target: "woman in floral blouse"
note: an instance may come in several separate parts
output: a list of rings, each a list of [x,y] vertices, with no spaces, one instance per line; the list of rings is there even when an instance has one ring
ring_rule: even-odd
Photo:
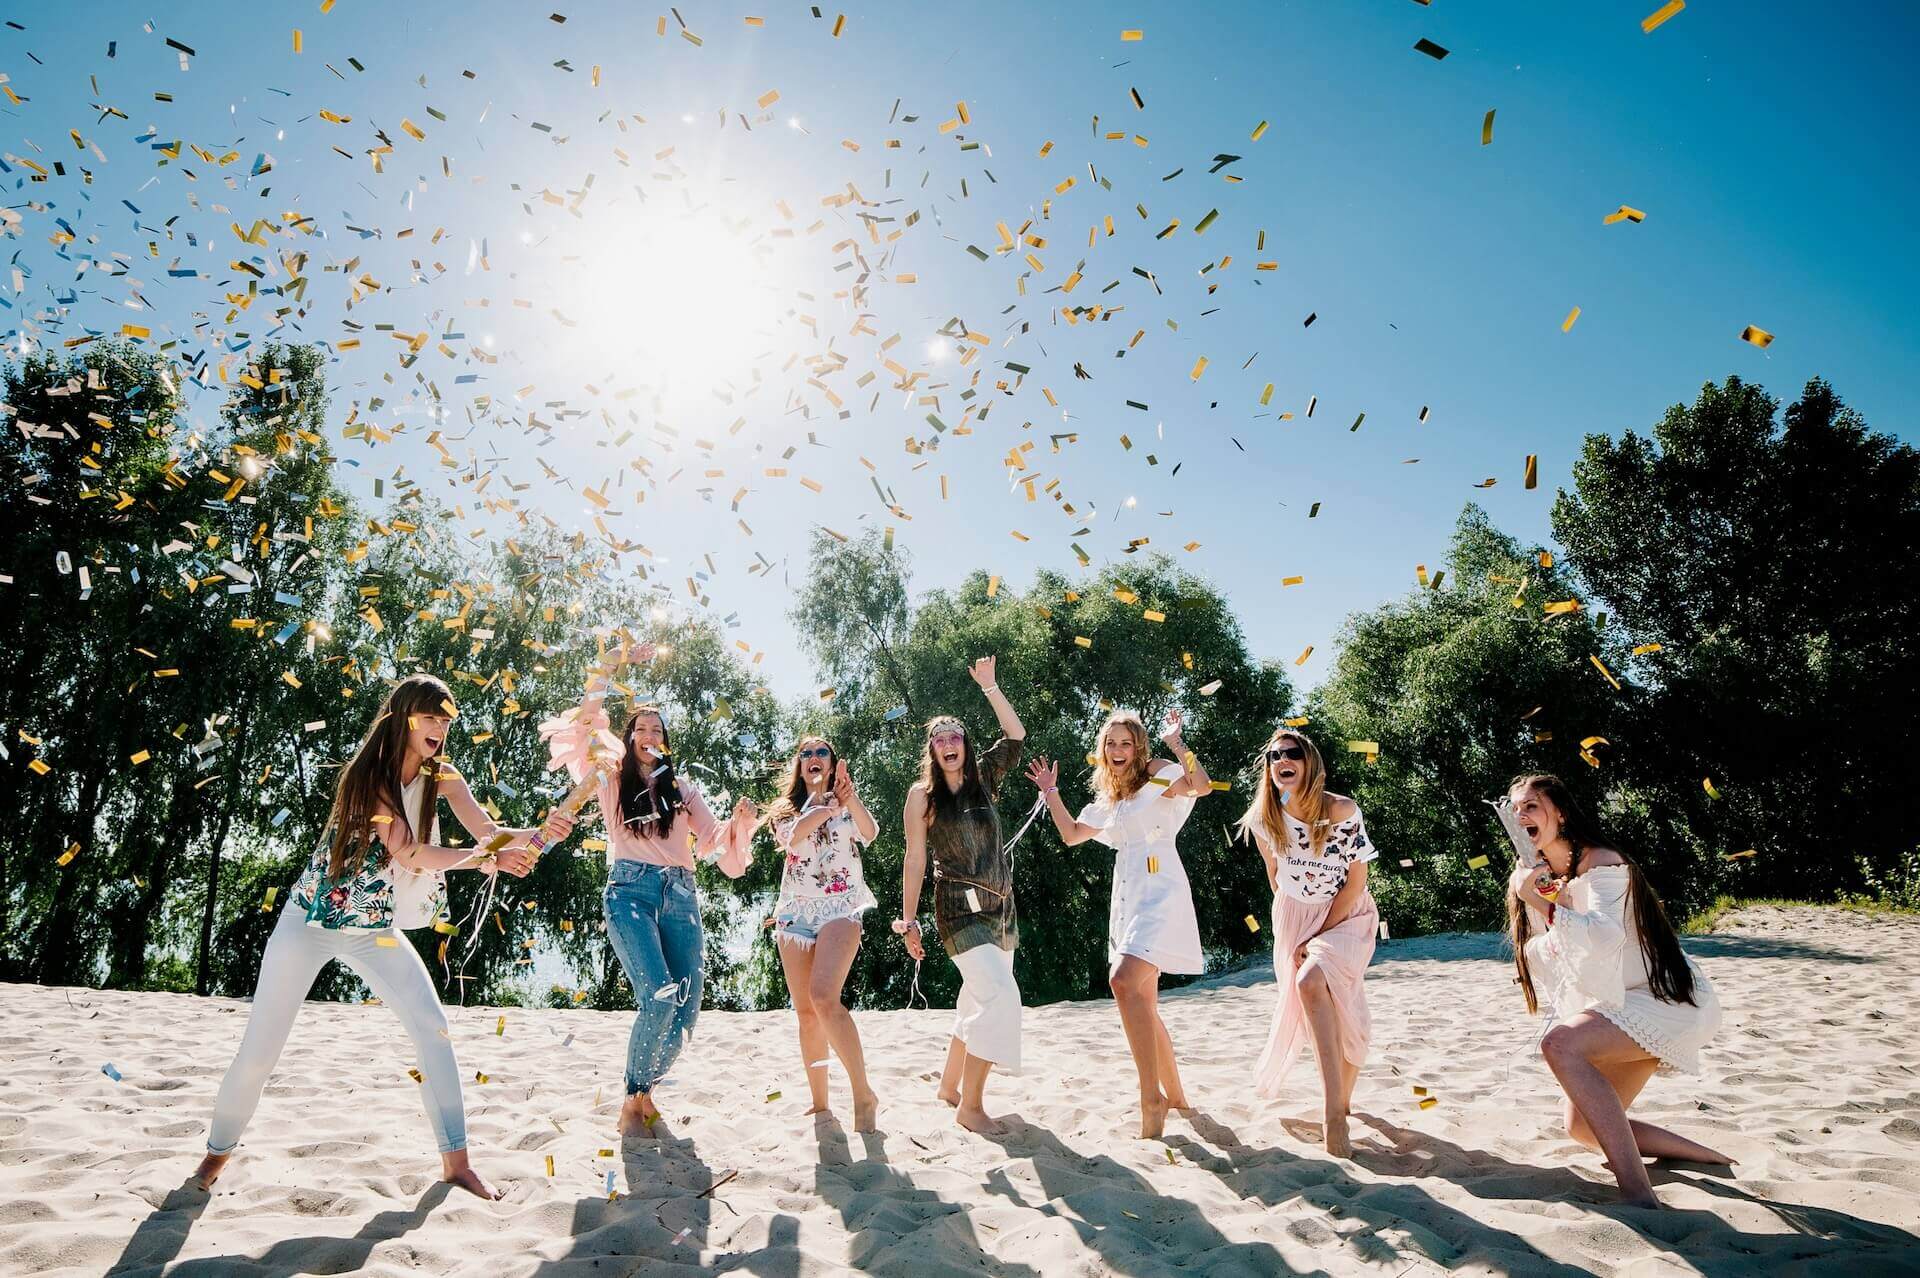
[[[858,1030],[842,999],[842,989],[862,937],[862,915],[878,903],[864,881],[859,850],[877,837],[878,825],[858,796],[846,768],[823,737],[803,737],[791,765],[785,793],[768,812],[768,823],[785,859],[780,895],[775,911],[775,937],[798,1023],[799,1040],[812,1098],[811,1114],[829,1110],[827,1059],[829,1044],[846,1071],[852,1090],[856,1131],[874,1131],[878,1099],[868,1082]]]

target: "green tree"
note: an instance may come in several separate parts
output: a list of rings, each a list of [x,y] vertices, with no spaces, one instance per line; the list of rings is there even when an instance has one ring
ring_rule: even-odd
[[[1733,378],[1706,386],[1692,405],[1673,405],[1650,434],[1590,435],[1553,512],[1554,532],[1581,577],[1639,645],[1659,645],[1637,660],[1650,703],[1628,769],[1717,854],[1759,853],[1726,866],[1729,887],[1748,893],[1824,896],[1861,887],[1861,868],[1882,873],[1920,842],[1920,823],[1904,800],[1920,762],[1920,674],[1909,657],[1920,608],[1920,583],[1899,568],[1920,554],[1920,453],[1886,435],[1873,433],[1824,381],[1812,380],[1780,419],[1777,401],[1757,387]]]
[[[1628,750],[1641,694],[1629,684],[1617,692],[1592,659],[1618,672],[1626,658],[1612,627],[1602,628],[1565,570],[1538,547],[1524,549],[1469,503],[1457,522],[1444,577],[1402,598],[1348,619],[1332,673],[1309,701],[1309,727],[1329,763],[1329,786],[1356,799],[1381,854],[1369,882],[1393,933],[1498,927],[1512,855],[1482,800],[1498,796],[1518,772],[1558,772],[1595,810],[1644,830],[1634,796],[1620,789],[1619,755]],[[1378,744],[1377,757],[1348,748],[1358,741]],[[1489,863],[1475,870],[1467,862],[1483,854]]]

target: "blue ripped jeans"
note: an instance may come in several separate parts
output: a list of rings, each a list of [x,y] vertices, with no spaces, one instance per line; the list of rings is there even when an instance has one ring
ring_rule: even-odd
[[[656,865],[624,858],[614,861],[603,896],[607,932],[617,958],[633,988],[638,1009],[630,1037],[625,1079],[627,1095],[650,1093],[671,1067],[694,1027],[702,1000],[704,977],[704,940],[692,869]]]

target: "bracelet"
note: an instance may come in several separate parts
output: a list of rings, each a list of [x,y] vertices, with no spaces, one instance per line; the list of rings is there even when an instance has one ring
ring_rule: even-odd
[[[997,683],[996,684],[983,688],[983,695],[990,695],[999,691]]]
[[[1050,794],[1057,793],[1057,786],[1053,787],[1046,787],[1042,793]]]

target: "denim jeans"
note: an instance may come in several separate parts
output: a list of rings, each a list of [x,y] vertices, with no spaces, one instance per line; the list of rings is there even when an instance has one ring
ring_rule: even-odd
[[[622,858],[613,862],[603,899],[608,935],[617,958],[633,988],[638,1009],[630,1038],[625,1080],[628,1095],[649,1093],[670,1068],[693,1029],[703,997],[704,941],[693,871]]]

